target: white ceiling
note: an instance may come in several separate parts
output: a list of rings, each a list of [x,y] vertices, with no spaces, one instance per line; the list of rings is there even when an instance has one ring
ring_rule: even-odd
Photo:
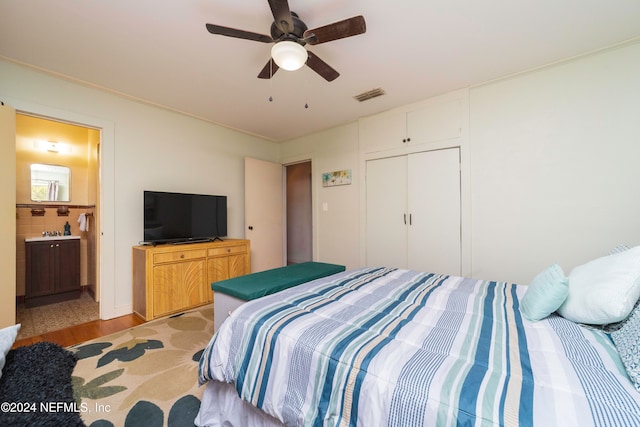
[[[592,51],[640,36],[640,0],[397,0],[289,0],[290,6],[311,29],[357,15],[366,17],[367,33],[307,48],[342,74],[334,82],[327,82],[307,67],[295,72],[280,71],[269,81],[255,77],[268,60],[271,45],[209,34],[204,27],[207,22],[268,35],[273,18],[267,0],[84,0],[0,0],[0,53],[2,57],[143,100],[278,142],[352,121],[374,113]],[[356,94],[380,87],[387,91],[384,96],[360,103],[353,99]]]

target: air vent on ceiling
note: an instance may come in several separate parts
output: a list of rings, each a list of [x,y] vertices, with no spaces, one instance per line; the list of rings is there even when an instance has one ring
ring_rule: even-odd
[[[355,96],[353,97],[360,102],[361,102],[380,96],[385,94],[385,91],[381,88],[376,88],[362,93]]]

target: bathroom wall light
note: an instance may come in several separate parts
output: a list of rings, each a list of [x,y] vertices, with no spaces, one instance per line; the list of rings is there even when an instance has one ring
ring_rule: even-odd
[[[70,145],[66,143],[62,143],[54,141],[38,140],[34,140],[34,149],[40,151],[44,151],[54,153],[69,154],[72,150]]]

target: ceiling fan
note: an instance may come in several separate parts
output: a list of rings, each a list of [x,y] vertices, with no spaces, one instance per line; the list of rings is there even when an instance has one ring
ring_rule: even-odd
[[[267,43],[274,43],[271,53],[271,58],[260,72],[257,78],[270,79],[279,68],[290,70],[297,70],[305,64],[328,81],[334,81],[340,74],[316,55],[304,47],[306,44],[315,45],[361,34],[366,31],[366,24],[363,16],[357,16],[330,24],[309,30],[307,26],[298,16],[295,12],[290,12],[288,0],[268,0],[274,19],[270,31],[271,36],[207,23],[206,27],[209,33]]]

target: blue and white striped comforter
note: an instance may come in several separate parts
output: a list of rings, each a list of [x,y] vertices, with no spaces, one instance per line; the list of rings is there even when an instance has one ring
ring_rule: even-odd
[[[517,285],[387,268],[367,268],[326,277],[243,305],[228,318],[206,348],[200,362],[200,383],[213,380],[233,383],[240,397],[290,426],[444,426],[448,425],[563,426],[640,426],[640,395],[632,386],[609,338],[603,332],[586,329],[555,315],[537,323],[527,322],[519,312],[519,300],[526,288]]]

